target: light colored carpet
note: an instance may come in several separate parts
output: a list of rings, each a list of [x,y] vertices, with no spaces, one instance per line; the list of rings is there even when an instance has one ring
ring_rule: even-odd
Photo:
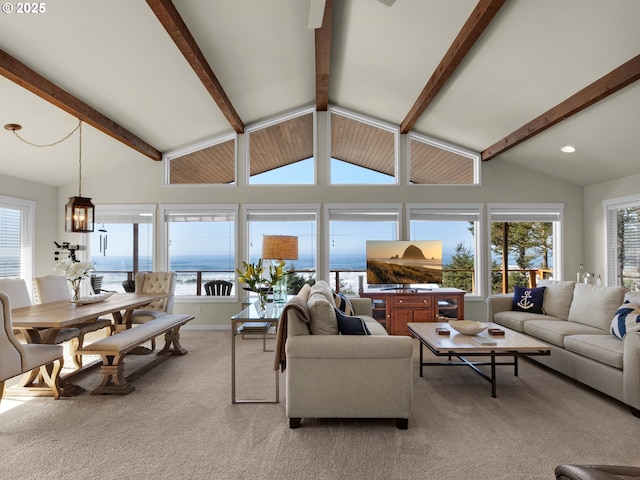
[[[466,367],[430,368],[422,379],[415,368],[414,410],[407,431],[398,430],[393,420],[304,419],[302,429],[290,430],[285,414],[283,378],[280,405],[232,405],[230,387],[230,332],[190,331],[182,333],[182,345],[190,351],[185,357],[174,357],[135,381],[136,390],[128,396],[92,396],[87,393],[57,401],[47,398],[22,399],[7,397],[2,406],[9,409],[0,414],[1,478],[14,479],[316,479],[552,479],[554,466],[563,463],[601,463],[639,465],[640,419],[633,417],[625,406],[551,372],[530,361],[521,361],[520,377],[514,377],[509,366],[499,371],[498,398],[491,398],[489,384]],[[239,340],[239,396],[252,398],[273,395],[272,353],[261,353],[261,340]],[[99,383],[99,372],[91,371],[76,382],[90,389]],[[149,358],[131,357],[128,366]]]

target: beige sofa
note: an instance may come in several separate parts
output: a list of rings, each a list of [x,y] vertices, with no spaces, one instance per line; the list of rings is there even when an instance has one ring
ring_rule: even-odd
[[[286,354],[286,410],[291,429],[299,427],[303,418],[395,418],[399,429],[407,429],[412,406],[412,366],[413,344],[409,337],[389,336],[383,326],[372,318],[372,304],[370,299],[358,298],[350,299],[356,315],[363,319],[371,335],[341,335],[338,331],[333,294],[328,284],[321,280],[312,287],[305,285],[297,296],[298,300],[289,302],[285,308],[281,321],[286,321],[286,341],[284,347]],[[292,308],[292,303],[296,303],[297,308]]]
[[[539,314],[512,310],[513,295],[499,295],[488,297],[487,302],[489,320],[506,327],[532,336],[551,345],[552,349],[549,357],[533,357],[531,358],[570,377],[629,405],[633,414],[640,417],[640,332],[627,333],[622,340],[610,333],[612,318],[626,299],[640,306],[640,293],[628,291],[619,287],[603,287],[567,281],[542,281],[538,286],[545,286],[543,306],[545,314]]]

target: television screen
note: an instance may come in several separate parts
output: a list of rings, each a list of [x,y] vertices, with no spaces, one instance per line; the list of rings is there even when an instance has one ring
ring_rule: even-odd
[[[421,240],[419,241],[366,241],[367,281],[369,285],[394,284],[410,285],[415,284],[442,284],[442,240]]]

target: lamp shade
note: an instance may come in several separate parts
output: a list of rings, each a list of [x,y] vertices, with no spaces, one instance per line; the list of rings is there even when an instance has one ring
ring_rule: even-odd
[[[85,233],[94,231],[94,212],[95,208],[90,198],[77,196],[69,197],[69,201],[65,206],[65,232],[74,232]]]
[[[263,237],[262,258],[273,260],[294,260],[298,259],[298,237],[294,236],[274,235],[266,235]]]

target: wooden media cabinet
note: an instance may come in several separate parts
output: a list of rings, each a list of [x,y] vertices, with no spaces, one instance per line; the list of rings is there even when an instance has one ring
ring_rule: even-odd
[[[451,319],[464,319],[464,299],[465,291],[453,288],[425,289],[415,288],[392,290],[370,290],[358,292],[360,297],[372,299],[374,318],[380,322],[386,328],[388,333],[392,335],[409,335],[407,323],[430,322],[442,322]]]

